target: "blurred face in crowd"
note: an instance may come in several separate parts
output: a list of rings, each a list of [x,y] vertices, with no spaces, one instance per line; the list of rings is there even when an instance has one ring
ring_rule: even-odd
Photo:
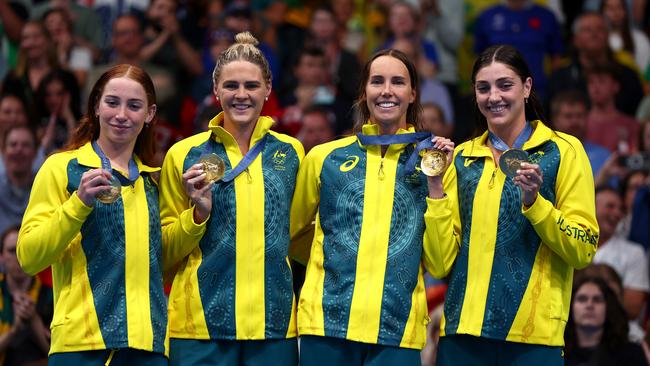
[[[60,80],[54,78],[45,88],[45,105],[49,112],[59,115],[65,108],[66,98],[69,98],[68,95],[69,94],[65,87],[64,83]]]
[[[317,40],[324,41],[331,40],[336,36],[337,24],[333,14],[329,12],[322,9],[318,9],[313,14],[310,26],[310,30],[312,34]]]
[[[553,124],[557,130],[574,136],[581,140],[585,136],[588,114],[587,107],[583,104],[579,102],[571,103],[561,103],[554,117]]]
[[[622,200],[618,194],[609,190],[605,190],[596,194],[596,214],[601,237],[607,239],[615,233],[616,228],[624,213]]]
[[[631,212],[633,206],[634,200],[637,190],[645,184],[647,176],[645,173],[639,171],[631,175],[627,181],[627,184],[625,192],[625,207],[628,212]]]
[[[27,124],[27,117],[25,109],[24,111],[24,106],[20,99],[14,96],[4,96],[0,101],[0,132],[5,131],[9,126],[18,125],[22,125]]]
[[[153,0],[148,9],[147,14],[148,18],[157,21],[161,21],[167,17],[171,16],[175,16],[176,10],[176,5],[175,1],[171,0]]]
[[[642,124],[641,134],[642,138],[642,145],[643,151],[650,152],[650,120],[646,121]]]
[[[625,7],[626,5],[623,0],[603,0],[604,2],[603,13],[609,23],[614,27],[620,27],[624,25],[625,18],[626,14]]]
[[[146,93],[143,86],[137,81],[125,76],[110,79],[106,84],[96,107],[96,111],[99,121],[100,133],[98,141],[102,144],[117,146],[133,146],[145,123],[152,120],[156,111],[156,105],[149,105]]]
[[[299,132],[298,136],[304,147],[306,152],[315,146],[327,142],[332,141],[335,137],[333,128],[332,127],[324,114],[319,112],[305,114],[303,117],[302,126]]]
[[[414,32],[416,27],[416,22],[412,10],[408,5],[400,3],[394,5],[390,8],[389,19],[389,27],[396,37],[401,37],[409,35]]]
[[[448,128],[443,115],[443,111],[438,107],[431,105],[424,105],[422,115],[422,129],[426,131],[431,132],[436,136],[440,136],[449,137]]]
[[[406,117],[409,105],[415,101],[416,92],[413,88],[408,70],[405,64],[400,60],[392,56],[384,55],[375,59],[370,66],[368,81],[365,87],[366,101],[372,122],[383,125],[396,125],[400,128],[406,128]]]
[[[332,3],[332,7],[336,17],[337,21],[341,24],[347,24],[348,20],[353,16],[354,12],[354,4],[353,0],[334,0],[330,3]]]
[[[620,88],[618,83],[611,75],[605,74],[590,74],[587,78],[588,91],[591,102],[595,105],[602,105],[613,101]]]
[[[45,27],[52,37],[57,43],[61,38],[69,33],[68,29],[68,25],[65,20],[64,16],[59,12],[51,12],[43,21]]]
[[[230,132],[234,128],[240,128],[251,124],[255,124],[259,117],[266,98],[271,92],[271,85],[264,79],[262,71],[259,66],[247,61],[241,60],[237,60],[224,65],[214,89],[215,96],[219,99],[224,112],[224,128]]]
[[[325,67],[325,60],[324,56],[317,56],[306,54],[301,54],[299,62],[295,70],[295,75],[301,85],[306,85],[317,86],[323,84],[328,71]]]
[[[589,329],[593,330],[602,328],[605,322],[606,316],[606,304],[604,296],[599,287],[594,283],[586,282],[575,293],[573,301],[573,317],[577,328]]]
[[[518,74],[506,64],[495,61],[479,70],[476,75],[474,88],[475,92],[475,96],[479,111],[484,115],[488,123],[488,127],[492,130],[496,128],[517,128],[519,123],[524,123],[525,119],[525,99],[529,96],[532,86],[532,78],[527,78],[524,83]]]
[[[28,60],[36,60],[46,56],[48,39],[43,32],[44,30],[38,24],[32,23],[28,23],[22,28],[21,36],[20,47]]]
[[[19,281],[28,277],[29,277],[21,268],[17,259],[16,252],[16,248],[18,237],[18,231],[11,231],[6,235],[2,244],[2,248],[1,257],[4,268],[7,275]]]
[[[608,48],[608,33],[605,21],[602,16],[595,14],[589,14],[578,18],[574,36],[574,46],[580,51],[591,53],[598,53],[606,51]]]
[[[124,16],[119,18],[114,22],[113,29],[112,45],[116,52],[123,57],[130,58],[136,57],[139,53],[144,41],[138,22],[133,16]]]
[[[34,140],[34,136],[27,127],[22,127],[20,128],[15,128],[8,133],[4,142],[3,151],[3,160],[8,173],[11,173],[21,175],[31,172],[32,167],[32,163],[36,155],[36,141]]]

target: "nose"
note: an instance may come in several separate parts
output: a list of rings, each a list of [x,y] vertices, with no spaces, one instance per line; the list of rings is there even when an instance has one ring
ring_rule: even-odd
[[[247,96],[244,84],[238,87],[240,88],[237,88],[237,91],[235,95],[235,98],[243,98],[247,97]]]
[[[490,88],[488,99],[491,102],[497,102],[501,100],[500,94],[497,88]]]
[[[117,113],[115,117],[118,120],[122,121],[126,119],[126,105],[121,105],[118,109]]]
[[[383,86],[381,93],[382,96],[387,96],[392,95],[392,89],[391,85],[389,81],[386,81]]]

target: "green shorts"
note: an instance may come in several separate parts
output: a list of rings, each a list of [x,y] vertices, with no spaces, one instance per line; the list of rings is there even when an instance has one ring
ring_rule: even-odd
[[[170,342],[170,353],[169,366],[184,366],[203,365],[226,366],[234,365],[253,366],[261,365],[298,366],[298,348],[296,339],[246,340],[200,340],[172,338]]]
[[[103,366],[107,364],[110,366],[128,366],[132,365],[153,366],[168,366],[168,359],[163,354],[140,350],[125,348],[126,349],[70,352],[55,353],[48,356],[48,366]]]
[[[333,365],[342,366],[390,366],[394,365],[405,366],[421,366],[420,351],[416,349],[404,348],[357,342],[338,338],[318,336],[300,336],[300,366],[329,366]]]

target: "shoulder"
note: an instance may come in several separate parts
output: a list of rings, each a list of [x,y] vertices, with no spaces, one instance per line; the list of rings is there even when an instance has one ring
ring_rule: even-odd
[[[318,145],[311,149],[307,155],[313,157],[318,156],[323,158],[330,154],[334,151],[338,149],[346,147],[351,145],[357,143],[357,136],[349,136],[343,138]]]
[[[175,156],[180,155],[185,155],[193,147],[199,146],[209,140],[211,133],[210,131],[206,131],[191,136],[177,142],[171,146],[167,153],[169,155]]]
[[[291,136],[273,131],[269,131],[270,136],[274,137],[276,139],[281,142],[286,144],[291,145],[298,155],[303,156],[304,156],[304,149],[300,141],[297,139]]]

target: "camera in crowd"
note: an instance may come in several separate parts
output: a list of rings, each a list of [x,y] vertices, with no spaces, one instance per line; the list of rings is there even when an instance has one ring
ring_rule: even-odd
[[[618,160],[619,165],[623,166],[630,170],[643,170],[650,171],[650,152],[644,152],[640,153],[631,154],[619,157]]]

